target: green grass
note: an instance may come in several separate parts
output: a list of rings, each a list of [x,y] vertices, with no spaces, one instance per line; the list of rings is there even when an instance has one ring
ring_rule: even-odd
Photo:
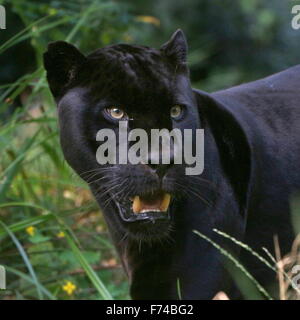
[[[100,29],[106,20],[117,21],[108,33],[104,28],[101,33],[106,35],[107,41],[113,41],[122,25],[122,15],[126,14],[111,1],[92,1],[76,2],[73,7],[61,2],[61,10],[52,10],[49,15],[49,8],[35,5],[33,1],[26,4],[16,1],[10,1],[15,11],[19,12],[26,27],[4,43],[0,43],[0,54],[17,44],[29,39],[36,52],[36,69],[33,73],[24,75],[15,82],[2,85],[0,89],[0,109],[1,113],[9,108],[12,101],[27,88],[31,87],[31,93],[26,97],[25,104],[0,125],[0,264],[7,269],[7,290],[0,292],[0,299],[128,299],[128,286],[126,278],[111,242],[101,213],[91,196],[86,185],[72,171],[65,162],[59,145],[56,107],[47,85],[42,64],[42,55],[49,41],[58,40],[72,41],[80,47],[88,47],[88,43],[81,43],[82,35],[96,28]],[[69,280],[77,288],[69,294],[63,288]],[[98,46],[102,45],[97,32]],[[28,12],[36,19],[28,18]],[[93,31],[90,40],[96,35]]]
[[[266,254],[270,261],[260,254],[259,254],[246,244],[223,232],[217,229],[212,230],[220,236],[231,241],[236,245],[247,251],[251,254],[269,269],[274,271],[274,275],[277,274],[278,278],[282,277],[282,282],[279,281],[279,291],[281,292],[282,296],[277,292],[270,293],[252,276],[251,271],[246,269],[239,261],[240,260],[210,238],[195,229],[193,232],[209,243],[219,251],[225,258],[225,265],[227,265],[227,269],[231,275],[241,292],[244,298],[258,300],[265,299],[272,300],[279,295],[279,298],[285,300],[289,299],[291,300],[298,299],[300,295],[300,291],[299,288],[293,280],[294,273],[291,274],[292,267],[297,264],[300,257],[299,250],[299,245],[296,237],[294,245],[295,251],[294,253],[290,253],[285,257],[281,257],[277,259],[271,255],[271,254],[265,247],[261,248]],[[274,242],[275,248],[280,249],[275,240]],[[226,264],[227,260],[232,264]],[[299,207],[299,197],[297,201]]]

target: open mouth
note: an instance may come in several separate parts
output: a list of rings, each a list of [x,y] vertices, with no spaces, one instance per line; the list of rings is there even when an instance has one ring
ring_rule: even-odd
[[[156,191],[134,196],[129,198],[129,201],[124,201],[117,203],[122,219],[128,222],[131,222],[145,220],[150,220],[153,222],[158,219],[170,219],[170,207],[172,198],[170,194],[165,192],[161,190]]]
[[[130,199],[132,202],[132,210],[134,214],[139,214],[149,212],[166,212],[168,209],[170,203],[171,195],[167,193],[161,192],[157,192],[155,193],[151,193],[140,196],[134,196],[136,197]]]

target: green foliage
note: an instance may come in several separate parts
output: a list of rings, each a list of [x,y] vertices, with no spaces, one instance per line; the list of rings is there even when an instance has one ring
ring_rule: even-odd
[[[148,15],[153,15],[161,20],[161,28],[141,28],[138,32],[143,33],[143,39],[155,46],[160,46],[176,28],[182,28],[187,36],[189,47],[189,63],[193,82],[196,87],[203,90],[212,91],[230,87],[241,82],[250,81],[273,73],[299,63],[297,45],[299,41],[300,33],[291,28],[291,6],[298,3],[292,1],[272,0],[255,1],[243,0],[239,1],[225,0],[192,0],[180,1],[166,0],[162,1],[158,0],[146,1],[132,0],[132,7],[137,11],[142,11]]]
[[[93,299],[128,298],[128,287],[125,277],[110,241],[101,213],[92,199],[87,187],[72,171],[64,161],[59,144],[56,108],[46,83],[44,71],[41,66],[41,58],[48,42],[59,39],[72,41],[82,49],[89,51],[110,42],[119,41],[122,36],[120,28],[126,29],[130,24],[130,17],[120,6],[111,1],[76,1],[71,3],[59,1],[10,1],[11,9],[20,15],[25,26],[11,37],[0,44],[0,52],[4,53],[28,39],[35,49],[36,71],[22,76],[18,81],[2,85],[0,104],[1,113],[11,109],[11,103],[27,88],[31,87],[31,92],[27,95],[25,104],[9,117],[0,127],[0,220],[0,262],[7,270],[7,290],[0,293],[3,299]],[[114,23],[107,27],[109,20]]]

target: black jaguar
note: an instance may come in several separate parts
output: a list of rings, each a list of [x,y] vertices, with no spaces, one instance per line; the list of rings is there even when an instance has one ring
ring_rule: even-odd
[[[300,66],[296,66],[285,71],[260,80],[210,94],[191,88],[187,63],[187,45],[183,32],[179,29],[159,50],[143,46],[121,44],[104,47],[86,56],[81,53],[72,45],[62,41],[51,43],[43,58],[51,91],[58,105],[61,144],[67,162],[89,185],[104,215],[112,237],[130,281],[132,299],[178,299],[178,282],[183,299],[211,299],[222,289],[232,298],[241,298],[238,288],[232,279],[231,267],[220,251],[193,231],[197,230],[239,259],[260,284],[269,289],[276,283],[276,274],[256,258],[231,241],[217,234],[214,229],[220,230],[233,237],[246,243],[260,254],[263,246],[274,253],[274,236],[278,235],[281,251],[283,255],[290,250],[294,235],[290,217],[290,196],[300,188],[300,87]],[[105,127],[117,133],[120,120],[128,122],[129,129],[141,128],[148,132],[152,129],[204,129],[204,172],[199,175],[185,175],[186,164],[164,163],[115,164],[99,165],[95,155],[100,144],[96,139],[97,132]]]

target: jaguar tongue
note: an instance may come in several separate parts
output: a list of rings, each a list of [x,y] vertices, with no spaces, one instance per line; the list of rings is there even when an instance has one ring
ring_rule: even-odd
[[[162,193],[149,194],[141,196],[135,196],[133,199],[132,209],[135,214],[136,214],[153,211],[162,212],[166,212],[168,209],[170,202],[171,197],[170,194],[161,192]]]

